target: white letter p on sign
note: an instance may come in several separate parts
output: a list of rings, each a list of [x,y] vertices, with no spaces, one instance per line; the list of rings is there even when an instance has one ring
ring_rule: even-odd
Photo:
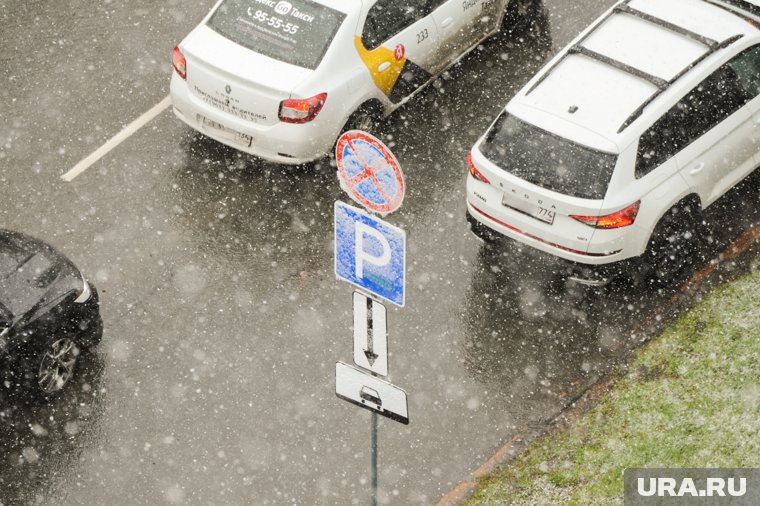
[[[388,265],[391,259],[391,247],[386,237],[382,235],[379,231],[361,222],[355,223],[355,273],[358,278],[363,278],[364,266],[365,261],[376,266],[383,266]],[[378,241],[382,247],[382,253],[378,256],[373,255],[364,250],[364,235],[370,236]]]

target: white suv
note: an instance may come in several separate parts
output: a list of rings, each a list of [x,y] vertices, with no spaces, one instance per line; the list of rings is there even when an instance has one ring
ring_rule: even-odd
[[[685,252],[702,227],[700,212],[756,169],[760,160],[760,3],[737,0],[626,0],[615,5],[565,48],[512,99],[468,155],[467,202],[468,218],[474,231],[485,237],[494,231],[565,260],[577,280],[600,284],[620,271],[652,269],[653,279],[681,270]]]
[[[375,121],[395,110],[413,94],[500,27],[503,20],[511,23],[531,14],[539,3],[535,0],[333,0],[220,0],[207,16],[174,50],[173,58],[174,69],[170,89],[175,114],[188,125],[221,142],[265,159],[286,164],[299,164],[319,158],[331,150],[340,132],[347,128],[371,129]]]

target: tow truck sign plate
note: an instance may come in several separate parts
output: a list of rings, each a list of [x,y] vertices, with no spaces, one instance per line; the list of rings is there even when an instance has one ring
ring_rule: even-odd
[[[407,396],[406,392],[390,383],[342,362],[336,362],[336,396],[351,403],[377,413],[406,425],[409,423]]]

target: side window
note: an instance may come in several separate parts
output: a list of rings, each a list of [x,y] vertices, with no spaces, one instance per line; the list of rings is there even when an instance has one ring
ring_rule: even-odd
[[[690,92],[647,130],[641,137],[639,141],[635,174],[637,178],[643,177],[687,146],[747,103],[760,93],[760,46],[755,46],[746,50],[718,69]]]
[[[750,100],[760,94],[760,46],[755,46],[746,50],[728,63],[737,75],[739,83],[746,93],[750,96]]]
[[[367,50],[373,50],[389,39],[428,14],[427,2],[423,0],[412,1],[394,0],[379,0],[369,9],[362,34],[362,42]]]

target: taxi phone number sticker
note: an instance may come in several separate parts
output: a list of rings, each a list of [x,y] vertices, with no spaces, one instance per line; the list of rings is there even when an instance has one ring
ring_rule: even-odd
[[[292,23],[287,23],[281,19],[273,16],[261,10],[252,11],[252,8],[248,7],[248,15],[255,20],[265,24],[276,29],[282,29],[285,33],[296,34],[299,28],[299,26]]]

